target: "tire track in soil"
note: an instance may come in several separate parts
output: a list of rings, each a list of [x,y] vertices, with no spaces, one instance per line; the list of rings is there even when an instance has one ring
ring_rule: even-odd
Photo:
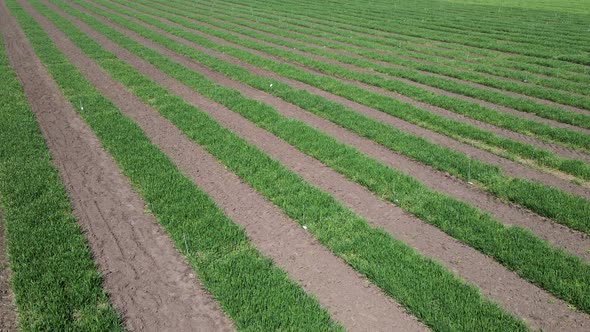
[[[568,309],[567,304],[539,288],[522,279],[490,258],[460,243],[433,226],[424,223],[393,205],[383,201],[362,187],[353,183],[320,162],[304,154],[235,113],[197,94],[191,89],[163,73],[148,63],[123,49],[75,18],[51,5],[52,9],[68,19],[102,46],[168,90],[194,105],[205,111],[223,126],[231,130],[250,143],[254,145],[313,185],[329,193],[353,211],[363,217],[374,227],[382,228],[396,238],[415,248],[420,253],[441,263],[466,281],[474,284],[480,288],[483,294],[503,305],[506,309],[523,318],[534,328],[542,328],[549,331],[571,330],[580,331],[590,328],[590,317],[580,312]],[[78,5],[67,3],[73,7],[81,9]]]
[[[330,48],[330,52],[337,54],[364,60],[384,66],[399,69],[412,70],[424,75],[445,79],[476,88],[503,93],[513,97],[526,99],[546,105],[560,108],[572,112],[590,115],[590,110],[584,109],[569,105],[562,104],[557,102],[502,89],[445,75],[398,65],[374,59],[349,52]],[[572,125],[560,122],[491,102],[431,87],[421,83],[395,76],[381,73],[352,65],[350,69],[361,71],[372,74],[376,74],[389,79],[393,79],[408,84],[425,89],[432,89],[431,92],[438,93],[442,92],[448,93],[452,96],[465,99],[472,102],[499,110],[503,112],[545,123],[555,126],[575,130],[585,129]],[[200,22],[205,26],[216,29],[239,36],[239,37],[310,57],[313,57],[321,61],[333,63],[339,65],[345,65],[344,63],[302,51],[295,50],[291,48],[268,42],[264,42],[251,37],[222,28],[214,26],[204,22]],[[251,31],[267,36],[279,39],[285,41],[294,42],[309,47],[319,48],[322,46],[282,36],[276,35],[231,22],[226,22],[221,19],[210,17],[211,20],[221,23],[229,23],[238,25],[241,29]],[[503,80],[514,83],[522,84],[523,82],[515,79],[483,73],[477,73],[486,77]],[[550,87],[539,86],[551,91],[559,91],[568,93],[574,96],[588,98],[588,96],[565,90],[561,90]],[[420,63],[434,65],[435,63],[430,62],[405,56],[394,55],[403,59]],[[274,27],[256,22],[250,21],[240,18],[242,20],[272,28]],[[354,46],[356,48],[364,50],[375,51],[366,47]],[[321,41],[334,42],[334,41],[316,37],[315,39]],[[537,84],[525,84],[531,86],[538,86]]]
[[[218,84],[238,90],[244,95],[273,106],[276,110],[285,116],[299,120],[315,128],[327,133],[342,143],[355,147],[361,152],[417,179],[432,189],[446,194],[467,202],[491,214],[506,225],[516,224],[527,228],[550,243],[590,262],[590,254],[587,250],[590,246],[590,236],[568,228],[511,203],[506,203],[482,190],[469,185],[463,181],[406,157],[348,131],[324,119],[318,117],[280,99],[230,79],[218,73],[164,48],[130,31],[103,20],[104,23],[126,34],[137,41],[159,52],[165,56],[187,67],[208,77]],[[553,183],[545,179],[559,180],[552,177],[516,164],[514,164],[521,174],[533,174],[538,176],[531,176],[535,181],[538,177],[544,182]],[[190,47],[199,47],[192,43],[171,35],[154,27],[150,27],[155,31],[162,34]],[[125,17],[131,21],[147,26],[129,17]],[[566,182],[562,182],[566,185],[575,186]]]
[[[400,306],[376,287],[367,283],[366,279],[324,247],[309,233],[227,169],[205,150],[191,141],[171,123],[113,79],[74,45],[64,35],[38,14],[34,17],[49,35],[51,39],[67,57],[99,91],[114,102],[118,108],[138,124],[149,138],[170,157],[183,173],[211,196],[230,218],[242,226],[255,246],[282,268],[307,291],[313,294],[330,312],[332,317],[343,323],[350,331],[428,331],[426,327],[409,314]]]
[[[74,214],[81,225],[103,277],[103,285],[115,307],[121,312],[128,330],[193,331],[197,326],[203,331],[233,331],[231,323],[223,314],[216,303],[201,287],[188,266],[151,215],[144,213],[144,203],[133,190],[112,159],[102,148],[98,140],[66,100],[33,51],[21,29],[2,2],[0,6],[1,20],[7,28],[5,34],[8,55],[24,90],[71,200]]]
[[[319,71],[294,62],[290,62],[279,57],[274,56],[236,44],[224,40],[198,31],[187,28],[161,18],[157,17],[158,20],[164,21],[168,24],[175,26],[199,35],[217,43],[221,45],[234,47],[262,57],[271,60],[286,64],[292,65],[307,72],[327,77],[335,78],[341,81],[369,91],[383,95],[428,111],[452,120],[463,122],[506,138],[532,145],[538,148],[548,150],[564,158],[580,159],[586,162],[590,163],[590,154],[585,153],[559,144],[546,141],[541,138],[532,137],[484,122],[450,111],[446,109],[415,100],[409,97],[387,90],[359,82],[328,75]],[[188,18],[187,20],[204,25],[208,24]],[[278,76],[277,80],[285,82],[289,80],[285,78]],[[287,48],[285,50],[296,53],[298,51]],[[574,127],[583,131],[587,129]],[[563,125],[570,126],[566,124],[558,124],[557,126]],[[444,90],[442,94],[449,93]],[[375,72],[371,71],[369,72],[375,75]],[[127,9],[134,10],[134,9],[126,7]],[[260,72],[267,72],[265,69]]]
[[[10,288],[10,274],[7,248],[6,244],[5,227],[2,212],[0,209],[0,332],[13,332],[17,331],[17,315],[14,303],[14,297]]]

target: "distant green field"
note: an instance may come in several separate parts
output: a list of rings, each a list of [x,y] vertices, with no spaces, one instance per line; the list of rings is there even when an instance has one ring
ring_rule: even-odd
[[[558,11],[580,14],[590,14],[590,1],[586,0],[444,0],[450,2],[461,3],[478,4],[498,7],[507,8],[519,8],[534,9]]]

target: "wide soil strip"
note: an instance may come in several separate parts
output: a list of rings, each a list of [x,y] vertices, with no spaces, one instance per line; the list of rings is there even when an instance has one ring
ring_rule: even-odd
[[[229,171],[207,152],[184,136],[176,127],[116,82],[95,63],[85,55],[62,33],[56,29],[44,17],[25,7],[41,25],[56,45],[93,85],[103,94],[114,102],[118,108],[135,121],[152,141],[167,154],[185,175],[210,195],[229,217],[243,227],[256,247],[269,257],[305,289],[316,296],[322,305],[326,307],[334,318],[341,322],[351,331],[380,331],[387,330],[410,331],[424,331],[429,330],[410,315],[401,307],[342,261],[317,242],[314,237],[291,220],[254,190]]]
[[[435,227],[425,224],[391,204],[383,201],[360,186],[347,180],[343,176],[258,127],[241,116],[199,95],[189,88],[159,71],[158,69],[115,44],[75,18],[51,6],[51,8],[68,19],[102,46],[168,90],[210,114],[214,119],[266,153],[302,177],[308,182],[329,193],[359,215],[367,219],[372,226],[382,228],[398,239],[417,249],[421,254],[437,260],[464,279],[477,285],[484,294],[497,301],[507,309],[523,318],[533,327],[552,331],[565,330],[582,330],[590,328],[590,317],[580,312],[569,309],[566,303],[522,279],[496,262],[473,249],[459,243]]]
[[[144,203],[132,189],[111,158],[101,147],[97,139],[81,120],[42,66],[13,17],[9,16],[3,3],[2,18],[11,27],[7,35],[7,51],[37,120],[72,202],[74,214],[84,230],[95,259],[104,277],[104,286],[115,306],[123,315],[127,328],[131,330],[153,329],[158,330],[191,331],[198,325],[205,331],[222,330],[229,331],[233,329],[230,321],[226,318],[212,298],[202,289],[187,265],[172,245],[165,232],[161,230],[152,216],[144,212]]]
[[[390,97],[437,114],[452,120],[464,122],[484,130],[489,131],[497,135],[527,144],[531,144],[535,147],[548,150],[564,158],[580,159],[590,163],[590,155],[560,145],[547,142],[541,139],[525,135],[487,123],[472,119],[466,116],[442,108],[418,101],[403,95],[359,82],[338,78],[344,82],[377,93]],[[214,37],[167,20],[147,14],[143,14],[189,32],[202,36],[221,45],[233,47],[262,57],[268,59],[295,66],[300,69],[316,75],[332,77],[323,73],[296,63],[292,63],[285,60],[268,54],[226,41],[220,38]],[[260,76],[266,76],[275,75],[275,79],[286,83],[292,81],[260,68]],[[239,59],[225,61],[247,68],[248,64],[243,62]],[[92,4],[104,10],[110,11],[110,9],[95,3]],[[187,18],[185,19],[200,24],[204,23]],[[124,7],[129,10],[136,11],[134,8]],[[114,5],[122,6],[119,3]],[[208,52],[214,52],[209,49]],[[305,83],[297,82],[303,85]]]
[[[587,250],[590,246],[590,236],[570,229],[513,204],[505,203],[493,196],[460,180],[399,154],[393,152],[367,139],[350,132],[328,121],[303,110],[278,98],[230,79],[219,73],[209,69],[171,51],[128,30],[103,20],[104,23],[118,30],[137,41],[155,50],[190,69],[205,75],[218,84],[238,90],[247,97],[258,100],[272,106],[279,112],[285,116],[299,120],[311,126],[329,134],[341,142],[353,146],[363,153],[407,174],[416,178],[431,188],[467,202],[491,214],[499,220],[508,225],[514,224],[526,227],[555,246],[562,248],[590,262],[590,254]],[[590,194],[585,189],[523,166],[513,163],[513,167],[517,169],[519,174],[523,177],[552,185],[562,186],[590,198]],[[157,28],[146,25],[132,18],[127,18],[132,21],[140,24],[190,47],[198,48],[195,44],[169,34]]]

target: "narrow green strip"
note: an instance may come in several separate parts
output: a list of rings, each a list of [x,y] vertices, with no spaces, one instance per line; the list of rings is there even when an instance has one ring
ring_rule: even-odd
[[[13,1],[9,1],[9,6],[20,22],[39,56],[72,104],[77,105],[81,100],[85,107],[81,110],[75,107],[103,144],[144,199],[158,221],[166,230],[178,249],[184,254],[205,285],[241,330],[254,331],[268,330],[321,331],[341,330],[315,300],[289,279],[286,274],[274,266],[270,260],[261,256],[250,244],[245,233],[222,213],[212,200],[180,172],[165,155],[152,144],[137,125],[127,118],[108,100],[103,97],[49,41],[49,36]],[[101,60],[107,62],[116,61],[113,56],[108,54]],[[176,107],[174,102],[167,107]]]
[[[105,293],[101,287],[101,279],[81,231],[72,214],[72,209],[59,175],[52,162],[49,152],[25,97],[22,88],[9,64],[4,49],[4,44],[0,33],[0,81],[2,85],[0,92],[0,200],[6,232],[6,239],[11,275],[11,287],[15,296],[19,329],[23,331],[118,331],[122,330],[118,315],[111,306]]]

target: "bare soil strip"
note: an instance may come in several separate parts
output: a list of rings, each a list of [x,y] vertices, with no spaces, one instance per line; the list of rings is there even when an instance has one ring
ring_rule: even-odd
[[[204,331],[233,330],[231,323],[224,315],[214,300],[200,286],[188,266],[151,215],[144,213],[144,203],[133,190],[112,159],[101,147],[97,139],[72,108],[41,64],[14,18],[8,15],[6,8],[2,3],[2,22],[10,27],[6,32],[7,51],[33,111],[36,115],[42,132],[71,199],[75,215],[82,227],[104,279],[104,286],[115,306],[121,313],[129,330],[149,329],[154,330],[189,331],[199,327]]]
[[[513,204],[506,203],[482,190],[472,186],[460,180],[392,151],[365,138],[359,136],[322,118],[308,112],[271,95],[235,81],[175,53],[128,30],[108,22],[104,21],[108,25],[126,34],[130,37],[194,71],[205,75],[215,83],[238,90],[244,95],[272,106],[279,112],[288,117],[299,120],[315,128],[325,132],[339,141],[354,147],[363,153],[407,174],[416,178],[431,188],[467,202],[491,214],[507,225],[517,224],[528,228],[555,246],[560,247],[590,262],[590,254],[587,250],[590,246],[590,236],[570,229]],[[587,198],[590,198],[590,191],[554,177],[514,163],[513,167],[526,177],[545,183],[560,186],[573,191],[577,190]],[[127,18],[188,46],[198,48],[195,44],[169,34],[159,29],[143,24],[132,18]]]
[[[233,34],[241,38],[298,54],[320,61],[341,66],[345,68],[364,73],[377,75],[384,78],[399,81],[435,93],[465,100],[506,113],[544,123],[553,126],[568,129],[585,133],[590,133],[589,129],[582,128],[572,125],[541,117],[534,114],[517,110],[490,102],[433,87],[407,79],[380,73],[375,71],[344,63],[322,56],[259,40],[249,36],[224,29],[199,21],[204,26]],[[540,101],[553,104],[553,106],[564,108],[568,106],[537,98],[532,97],[479,84],[424,71],[416,70],[416,71],[426,75],[446,79],[469,86],[503,93],[515,97],[528,99],[538,102]],[[389,67],[396,68],[409,69],[405,67],[371,59],[365,58],[370,61]],[[590,114],[588,110],[573,108],[579,113]],[[295,41],[312,47],[318,47],[316,45]],[[362,56],[356,55],[348,55],[357,58],[363,58]],[[334,51],[334,53],[343,53],[345,52]],[[261,34],[272,35],[268,33]]]
[[[2,217],[2,212],[0,209],[0,332],[10,332],[17,331],[17,316],[9,281],[10,276],[5,234],[4,225]]]
[[[522,279],[496,262],[473,249],[459,243],[438,229],[424,223],[393,205],[383,201],[360,186],[349,181],[342,176],[318,161],[300,152],[283,141],[263,130],[239,115],[199,95],[189,88],[161,72],[156,68],[113,43],[78,20],[52,6],[54,10],[70,20],[101,45],[165,88],[192,104],[207,112],[217,121],[301,176],[308,182],[329,193],[359,215],[367,219],[372,226],[382,228],[398,239],[414,247],[422,254],[438,261],[467,281],[479,286],[483,293],[503,305],[506,309],[523,318],[533,327],[551,331],[566,330],[581,330],[590,328],[590,317],[580,312],[569,309],[566,303]]]
[[[539,148],[548,150],[564,158],[580,159],[590,163],[590,155],[562,146],[558,144],[550,143],[540,139],[522,134],[487,123],[472,119],[466,116],[452,112],[443,108],[420,102],[406,96],[359,82],[343,79],[339,79],[342,81],[370,91],[378,93],[435,113],[449,119],[464,122],[479,128],[510,139],[535,146]],[[265,58],[292,65],[308,72],[324,76],[330,76],[304,66],[286,61],[280,58],[272,56],[262,52],[250,49],[198,31],[190,29],[164,19],[155,16],[147,15],[171,25],[202,36],[221,45],[229,46],[244,50]],[[234,59],[232,63],[239,65],[245,68],[250,65],[241,62],[240,60]],[[261,76],[274,75],[274,74],[268,71],[260,69]],[[275,75],[275,79],[285,82],[291,82],[291,80]],[[93,4],[108,11],[109,9],[98,4]],[[189,20],[201,24],[199,21],[188,19]],[[134,11],[134,9],[126,7],[126,8]],[[307,84],[299,82],[304,86]]]
[[[497,91],[519,98],[524,98],[548,105],[561,108],[570,111],[585,114],[590,114],[590,111],[572,106],[568,105],[564,105],[556,102],[513,92],[499,89],[480,84],[422,70],[415,69],[416,72],[427,75],[451,80],[459,83],[468,85],[479,88]],[[411,68],[382,61],[369,58],[345,51],[336,49],[329,49],[333,53],[352,57],[360,59],[364,59],[380,65],[396,68],[411,69]],[[258,33],[264,35],[286,41],[295,42],[310,47],[319,47],[318,45],[283,36],[275,35],[264,31],[256,30],[252,28],[240,25],[240,28]],[[522,84],[524,82],[511,78],[478,72],[478,74],[491,78],[504,80],[510,82]],[[431,64],[437,64],[423,60],[395,54],[394,56],[419,63]],[[344,43],[314,36],[306,36],[316,40],[344,45]],[[566,92],[578,96],[587,97],[587,96],[564,90],[560,90],[544,87],[548,89]],[[221,23],[228,23],[220,19],[211,17],[209,19]],[[372,51],[377,51],[366,47],[354,46],[355,48]],[[270,28],[274,27],[256,21],[256,24]],[[213,27],[228,32],[235,33],[218,27]],[[202,24],[214,28],[210,25],[202,22]],[[523,112],[514,111],[521,115]],[[534,84],[526,83],[525,85],[536,85]],[[300,33],[293,32],[295,35]]]
[[[52,40],[67,57],[102,94],[113,101],[121,110],[138,124],[149,138],[173,160],[180,170],[210,195],[229,217],[245,228],[249,238],[259,250],[270,257],[307,291],[317,297],[322,305],[328,308],[332,316],[352,331],[380,331],[387,330],[410,331],[424,331],[429,330],[410,315],[400,306],[374,286],[368,284],[365,278],[359,274],[317,242],[314,237],[291,220],[254,190],[229,171],[207,152],[184,136],[178,129],[155,110],[147,106],[112,78],[43,18],[35,13],[35,18],[49,34]]]

